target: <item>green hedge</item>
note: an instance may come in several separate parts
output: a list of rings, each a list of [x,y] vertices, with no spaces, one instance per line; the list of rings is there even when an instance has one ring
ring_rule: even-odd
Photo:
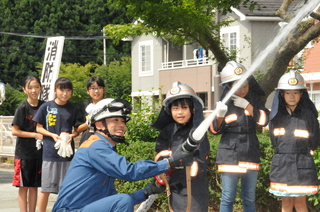
[[[264,133],[259,133],[258,136],[260,142],[261,158],[261,168],[259,172],[258,179],[257,189],[256,193],[257,211],[264,212],[268,212],[281,211],[281,199],[276,197],[268,192],[269,186],[269,173],[273,152],[268,134]],[[208,133],[211,149],[209,159],[208,173],[210,197],[210,211],[218,211],[219,204],[221,196],[221,180],[220,175],[217,171],[217,167],[215,163],[216,155],[220,136],[215,136],[209,133]],[[154,142],[137,141],[131,142],[130,146],[118,145],[118,150],[120,154],[126,156],[128,161],[131,162],[148,159],[153,160],[155,155],[154,147],[156,146]],[[129,193],[134,192],[143,187],[151,180],[148,179],[136,182],[128,182],[120,180],[115,181],[118,192],[123,193]],[[158,196],[150,211],[168,211],[168,205],[165,192]],[[320,211],[320,208],[318,203],[320,199],[320,194],[309,196],[308,203],[310,212],[315,211]],[[235,211],[241,211],[241,203],[240,188],[238,190],[235,207]],[[317,166],[320,167],[320,153],[314,155]]]

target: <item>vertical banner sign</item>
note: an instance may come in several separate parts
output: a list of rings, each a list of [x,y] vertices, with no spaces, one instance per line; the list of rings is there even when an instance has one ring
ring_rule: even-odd
[[[44,101],[49,101],[54,99],[54,84],[57,78],[58,78],[60,66],[62,55],[65,37],[61,36],[57,37],[51,37],[47,39],[47,41],[44,60],[41,79],[42,89],[41,93],[40,94],[40,99]]]

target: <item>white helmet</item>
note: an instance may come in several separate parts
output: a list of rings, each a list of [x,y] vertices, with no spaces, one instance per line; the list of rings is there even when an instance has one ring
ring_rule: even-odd
[[[220,74],[221,76],[221,84],[226,84],[224,83],[232,82],[238,80],[243,77],[243,74],[246,69],[243,65],[234,61],[229,61],[222,70]]]
[[[129,103],[126,101],[122,99],[117,99],[107,98],[98,102],[97,104],[93,105],[92,103],[87,106],[86,111],[89,115],[91,117],[90,119],[90,123],[91,125],[96,122],[102,120],[106,118],[116,117],[120,117],[124,118],[125,122],[129,121],[130,119],[131,118],[127,115],[131,112],[131,107]]]
[[[307,89],[304,78],[298,73],[293,70],[290,70],[289,72],[285,74],[279,79],[278,86],[276,89],[281,90],[296,90]]]
[[[163,105],[167,111],[170,111],[169,106],[174,100],[184,98],[193,98],[199,101],[202,106],[203,109],[204,105],[202,100],[190,86],[183,84],[182,84],[178,81],[177,81],[173,83],[172,87],[168,92],[166,96],[166,98],[163,102]]]

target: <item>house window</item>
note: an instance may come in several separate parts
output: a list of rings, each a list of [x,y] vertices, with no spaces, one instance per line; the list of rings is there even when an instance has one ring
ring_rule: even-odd
[[[237,44],[237,34],[234,32],[229,34],[230,40],[229,45],[230,53],[232,56],[236,56]]]
[[[159,94],[162,96],[156,95],[154,95],[152,101],[153,108],[157,108],[161,109],[162,103],[166,96],[165,94]]]
[[[204,110],[207,110],[208,108],[208,97],[207,92],[200,92],[196,94],[202,99],[202,100],[204,104]]]
[[[154,42],[150,41],[139,42],[139,76],[148,76],[153,75],[153,43]]]
[[[134,94],[132,92],[132,99],[133,111],[136,112],[147,109],[147,112],[151,112],[152,113],[161,109],[162,105],[163,99],[165,99],[165,95],[163,94],[159,94],[162,96],[159,96],[158,92],[153,93],[153,92],[138,92]]]
[[[237,50],[238,50],[240,45],[239,40],[239,27],[237,26],[233,26],[235,27],[229,27],[221,29],[221,37],[222,35],[223,42],[225,46],[229,51],[230,55],[236,57],[240,55],[237,55]]]
[[[320,111],[320,93],[314,93],[311,95],[311,99],[315,105],[318,111],[319,109]]]
[[[133,108],[133,112],[137,112],[137,111],[141,110],[141,104],[142,106],[141,97],[139,96],[134,96],[132,100],[133,100],[132,103]]]

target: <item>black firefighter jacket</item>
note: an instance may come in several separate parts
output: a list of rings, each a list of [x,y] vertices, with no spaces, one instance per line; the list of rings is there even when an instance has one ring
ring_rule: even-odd
[[[265,108],[264,104],[258,96],[249,93],[246,97],[245,97],[253,107],[254,116],[251,116],[249,112],[242,108],[236,107],[231,99],[227,104],[228,109],[224,120],[219,128],[216,127],[216,119],[210,127],[210,131],[214,134],[222,134],[218,148],[218,152],[216,162],[218,165],[219,172],[246,172],[245,169],[255,170],[259,170],[260,157],[259,142],[256,133],[256,125],[265,126],[268,124],[269,110]]]
[[[318,185],[317,173],[313,157],[310,152],[310,150],[314,151],[317,147],[319,140],[319,124],[317,118],[314,116],[309,108],[298,108],[290,114],[285,110],[283,110],[276,115],[270,122],[270,136],[275,153],[273,157],[270,175],[270,179],[271,183],[285,184],[290,185]]]
[[[208,188],[207,171],[206,170],[208,162],[208,156],[211,148],[206,134],[203,141],[197,148],[193,156],[193,160],[198,162],[198,168],[196,176],[191,176],[192,198],[192,206],[191,211],[201,211],[201,208],[206,208],[202,210],[207,210],[208,204],[209,193]],[[171,122],[162,130],[156,141],[156,152],[169,149],[173,152],[187,139],[190,132],[192,128],[192,124],[193,123],[189,122],[185,125],[181,125],[174,122]],[[179,169],[175,169],[170,178],[170,188],[174,198],[175,198],[171,203],[174,211],[185,211],[187,204],[186,172],[185,166]],[[183,210],[180,208],[184,208]]]

